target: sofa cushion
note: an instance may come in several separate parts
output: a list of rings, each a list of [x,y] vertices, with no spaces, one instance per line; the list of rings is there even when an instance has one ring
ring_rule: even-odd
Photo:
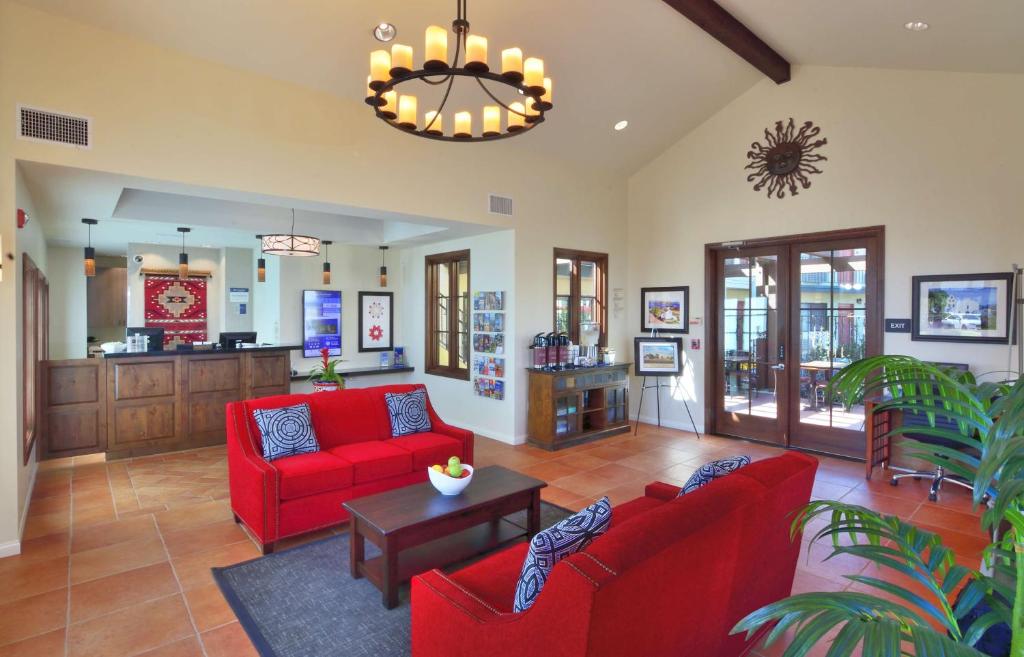
[[[408,451],[384,441],[369,441],[345,445],[330,449],[330,453],[352,464],[353,468],[353,483],[357,485],[412,472],[412,454]]]
[[[353,480],[353,468],[352,464],[327,452],[318,452],[285,457],[275,460],[272,465],[280,472],[280,497],[285,500],[298,498],[338,489],[351,487]]]
[[[389,413],[392,437],[397,437],[424,432],[430,432],[431,424],[427,409],[425,389],[418,389],[405,393],[384,393],[384,399]]]
[[[616,527],[633,518],[642,515],[652,509],[657,508],[665,504],[665,501],[652,497],[643,496],[627,502],[617,505],[614,510],[612,525]]]
[[[545,584],[552,568],[562,559],[586,548],[594,539],[607,531],[612,519],[612,508],[608,498],[604,497],[600,500],[549,528],[540,532],[533,537],[516,586],[513,608],[515,612],[525,611],[532,606]]]
[[[456,456],[463,460],[463,444],[453,438],[433,433],[427,432],[405,436],[388,441],[388,444],[397,446],[411,453],[413,458],[412,469],[417,470],[428,468],[435,464],[447,465],[450,456]]]
[[[713,461],[706,463],[693,473],[679,492],[680,496],[689,493],[710,483],[714,480],[732,473],[742,467],[750,464],[751,460],[749,456],[742,455]]]
[[[309,398],[314,424],[321,447],[326,450],[347,444],[384,439],[390,436],[390,428],[384,408],[367,389],[347,389],[343,390],[310,394]]]
[[[453,573],[449,577],[465,589],[503,613],[512,612],[517,582],[530,544],[522,542],[494,553]]]
[[[269,461],[288,456],[318,452],[320,449],[312,423],[310,408],[307,403],[301,403],[292,406],[253,410],[253,415],[260,432],[263,457]]]

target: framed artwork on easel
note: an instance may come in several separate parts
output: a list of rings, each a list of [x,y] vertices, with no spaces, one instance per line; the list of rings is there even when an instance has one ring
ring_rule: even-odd
[[[657,331],[661,333],[689,333],[689,286],[675,286],[673,287],[649,287],[641,289],[641,332],[646,333]]]

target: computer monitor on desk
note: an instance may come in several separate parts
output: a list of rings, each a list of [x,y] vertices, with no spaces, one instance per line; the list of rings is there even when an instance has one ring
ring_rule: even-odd
[[[220,335],[220,344],[223,349],[234,349],[239,348],[243,343],[256,344],[257,340],[257,332],[222,332]]]
[[[147,345],[147,351],[163,351],[164,335],[164,329],[160,328],[144,327],[126,327],[126,338],[135,335],[144,335],[149,337]]]

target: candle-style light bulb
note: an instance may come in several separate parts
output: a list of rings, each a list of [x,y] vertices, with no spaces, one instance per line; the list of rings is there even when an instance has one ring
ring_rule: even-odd
[[[391,60],[390,54],[385,50],[376,50],[371,53],[371,58],[370,62],[371,70],[370,75],[371,79],[368,86],[375,91],[379,90],[384,87],[390,78]]]
[[[413,95],[401,95],[398,100],[398,125],[403,128],[409,130],[415,130],[417,127],[417,97]]]
[[[525,114],[525,108],[522,102],[513,102],[509,104],[508,118],[507,116],[508,125],[507,130],[510,132],[516,132],[525,128],[525,117],[522,115]]]
[[[525,115],[526,113],[525,122],[528,123],[535,123],[540,117],[540,111],[534,107],[535,102],[531,99],[528,99],[525,104]]]
[[[487,137],[492,136],[496,136],[500,134],[500,108],[495,105],[489,105],[483,107],[483,136]]]
[[[425,55],[424,68],[430,70],[442,69],[447,67],[447,56],[448,32],[445,28],[437,26],[431,26],[426,29],[425,40]]]
[[[475,35],[469,35],[466,40],[466,61],[465,68],[470,70],[486,72],[490,69],[487,63],[487,52],[488,42],[486,37]]]
[[[389,120],[393,120],[397,118],[397,92],[393,90],[382,93],[382,98],[385,103],[379,107],[382,115]]]
[[[472,135],[472,116],[470,112],[466,111],[456,112],[454,119],[455,125],[454,132],[454,136],[458,138],[470,138]]]
[[[393,44],[391,51],[391,61],[390,76],[393,78],[406,75],[411,72],[413,59],[413,50],[410,46],[399,44]]]
[[[443,115],[439,114],[435,111],[428,111],[425,116],[425,130],[427,134],[438,135],[443,135]]]
[[[516,47],[507,49],[501,51],[502,63],[502,75],[506,78],[514,82],[519,83],[523,81],[523,54],[521,48]]]
[[[525,60],[524,65],[524,82],[529,89],[529,93],[534,96],[539,96],[544,93],[544,88],[543,84],[544,76],[544,66],[543,59],[532,57]]]
[[[545,111],[552,109],[553,105],[551,100],[552,96],[552,82],[551,78],[544,77],[543,84],[545,90],[541,98],[537,101],[538,109]]]

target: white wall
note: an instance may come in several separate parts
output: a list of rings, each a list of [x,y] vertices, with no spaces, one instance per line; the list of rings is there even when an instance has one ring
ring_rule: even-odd
[[[47,276],[50,286],[50,358],[54,360],[86,358],[87,353],[87,309],[86,278],[83,273],[83,251],[79,248],[48,246],[47,251]]]
[[[255,274],[253,263],[253,249],[225,247],[221,251],[220,269],[222,273],[219,285],[221,292],[222,305],[221,314],[223,331],[232,332],[247,332],[253,330],[253,314],[252,291]],[[244,315],[239,312],[242,304],[230,301],[230,288],[246,288],[249,293],[249,300],[245,302],[246,311]]]
[[[706,243],[884,224],[886,228],[885,317],[911,317],[911,279],[912,275],[1009,271],[1013,262],[1024,263],[1024,170],[1019,157],[1024,148],[1024,76],[800,67],[788,84],[759,83],[629,179],[629,327],[640,325],[637,297],[641,286],[690,285],[691,317],[704,316],[704,247]],[[829,143],[819,151],[829,157],[809,189],[792,198],[770,199],[753,191],[745,178],[746,151],[776,120],[791,118],[818,124]],[[909,335],[886,334],[885,351],[928,359],[970,363],[976,373],[1006,369],[1009,351],[1005,346],[912,342]],[[703,417],[704,350],[687,352],[694,366],[678,395],[688,398],[700,424]],[[662,414],[670,425],[689,427],[681,402],[663,399]],[[705,338],[703,326],[691,328],[690,337]]]
[[[516,231],[503,231],[465,239],[452,240],[406,250],[402,255],[402,284],[408,292],[402,305],[396,305],[396,318],[404,328],[404,334],[411,337],[406,345],[409,362],[417,369],[413,379],[426,385],[435,409],[445,422],[466,428],[483,435],[510,443],[515,442],[517,399],[526,392],[511,384],[517,371],[522,367],[520,343],[517,338],[518,297],[516,263]],[[473,380],[465,381],[425,373],[425,255],[470,249],[470,294],[480,291],[504,291],[506,295],[505,370],[506,396],[503,401],[476,396],[473,390]]]
[[[128,246],[127,258],[128,262],[128,318],[127,325],[136,327],[145,325],[145,277],[141,271],[152,269],[177,271],[180,247],[176,246],[141,244],[132,244]],[[189,266],[191,270],[211,272],[212,276],[207,279],[207,340],[216,340],[218,335],[223,330],[223,271],[221,267],[221,255],[219,249],[194,248],[186,245],[186,251],[189,256]],[[143,262],[136,262],[136,256],[141,256]]]

